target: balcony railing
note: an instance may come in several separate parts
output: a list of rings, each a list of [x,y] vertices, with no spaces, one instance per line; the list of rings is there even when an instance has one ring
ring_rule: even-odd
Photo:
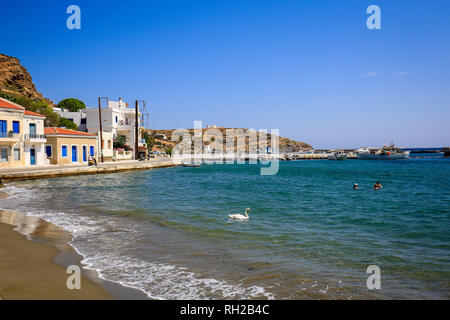
[[[18,138],[20,137],[19,133],[7,132],[0,132],[0,138]]]
[[[46,136],[43,134],[25,134],[25,139],[46,139]]]

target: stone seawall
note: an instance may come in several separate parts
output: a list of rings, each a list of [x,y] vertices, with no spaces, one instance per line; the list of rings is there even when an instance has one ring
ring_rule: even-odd
[[[25,168],[8,168],[8,170],[0,170],[0,179],[4,182],[10,181],[25,180],[59,177],[65,176],[82,175],[103,174],[120,172],[125,171],[148,170],[149,169],[171,167],[180,165],[170,160],[165,160],[163,161],[154,161],[138,162],[138,161],[123,163],[116,163],[100,164],[97,166],[66,166],[68,167],[60,166],[50,167],[48,166],[40,168],[30,169],[29,167]]]

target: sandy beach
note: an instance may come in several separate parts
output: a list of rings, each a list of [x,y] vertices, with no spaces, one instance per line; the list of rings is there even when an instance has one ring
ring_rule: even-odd
[[[66,285],[68,275],[64,267],[55,263],[55,257],[63,258],[62,252],[70,252],[72,248],[66,244],[70,238],[69,234],[46,222],[41,219],[32,218],[10,211],[0,210],[0,300],[56,299],[60,300],[73,299],[92,299],[97,300],[112,299],[111,295],[103,288],[83,275],[81,277],[81,290],[69,290]],[[0,199],[6,199],[8,194],[0,190]],[[29,241],[33,238],[37,240],[40,235],[47,241]],[[75,264],[79,265],[80,257],[76,257]],[[74,261],[74,255],[70,256]]]
[[[38,241],[29,241],[25,236],[14,230],[15,226],[6,224],[2,222],[0,226],[0,298],[4,300],[19,299],[56,299],[60,300],[71,299],[112,299],[111,295],[98,284],[88,279],[86,276],[82,275],[81,280],[81,290],[69,290],[66,286],[66,282],[69,275],[65,273],[67,269],[60,265],[56,264],[54,260],[61,252],[57,247]],[[50,231],[49,234],[56,229],[50,225],[46,228]],[[6,213],[5,212],[0,211],[2,216]]]
[[[119,299],[123,300],[136,299],[144,300],[149,298],[141,291],[123,286],[117,283],[101,279],[95,271],[84,268],[81,262],[83,257],[79,254],[68,244],[72,237],[70,233],[40,218],[26,215],[22,213],[0,209],[0,300],[102,300]],[[81,290],[69,290],[66,285],[67,280],[70,275],[66,273],[66,268],[71,265],[78,265],[81,270]],[[9,193],[0,190],[0,200],[9,198]]]

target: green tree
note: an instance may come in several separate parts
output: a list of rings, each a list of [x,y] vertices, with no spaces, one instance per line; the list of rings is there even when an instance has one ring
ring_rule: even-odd
[[[72,98],[68,98],[63,100],[58,103],[58,107],[60,108],[69,110],[71,112],[76,112],[78,111],[86,108],[84,102],[78,99]]]
[[[153,147],[155,143],[154,136],[154,135],[153,131],[150,135],[148,132],[144,132],[144,138],[146,142],[147,146],[147,149],[150,151]]]
[[[124,148],[127,147],[126,144],[126,136],[124,135],[118,135],[114,137],[113,141],[113,145],[114,149],[120,148]]]
[[[55,113],[45,100],[34,100],[28,97],[17,94],[2,92],[0,92],[0,97],[1,97],[19,105],[24,107],[27,110],[41,114],[47,117],[44,122],[44,126],[59,126],[60,119],[57,113]]]
[[[72,121],[69,119],[61,117],[59,120],[59,127],[65,127],[65,128],[74,130],[78,130],[78,128],[76,124]]]

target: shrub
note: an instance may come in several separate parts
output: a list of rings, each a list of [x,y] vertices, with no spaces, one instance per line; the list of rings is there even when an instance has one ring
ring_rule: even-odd
[[[67,129],[78,130],[78,128],[76,124],[72,121],[69,119],[61,117],[59,120],[59,126],[62,127],[66,127]]]

